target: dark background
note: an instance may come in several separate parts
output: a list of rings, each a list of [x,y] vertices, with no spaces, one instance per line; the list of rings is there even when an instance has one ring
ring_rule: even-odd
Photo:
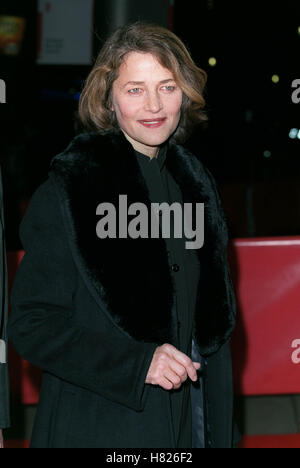
[[[300,139],[291,139],[288,134],[292,128],[300,128],[300,106],[291,101],[293,79],[300,79],[299,53],[300,49],[300,1],[275,2],[251,0],[236,1],[214,0],[175,0],[173,16],[168,19],[169,26],[185,42],[197,64],[208,73],[206,97],[209,122],[205,127],[197,129],[187,143],[188,147],[196,152],[216,177],[228,219],[231,237],[278,236],[300,235]],[[9,251],[21,248],[18,231],[19,224],[32,194],[47,176],[49,163],[53,156],[63,150],[76,133],[75,117],[78,101],[76,97],[92,66],[48,66],[36,64],[37,36],[37,2],[33,0],[1,0],[0,13],[26,17],[27,25],[22,49],[18,57],[0,56],[0,78],[7,82],[7,104],[0,104],[0,159],[3,173],[7,244]],[[94,33],[94,58],[113,25],[112,1],[96,1]],[[129,19],[154,19],[165,26],[166,1],[159,0],[151,2],[127,1]],[[207,61],[212,56],[217,59],[217,66],[211,67]],[[274,74],[280,75],[280,83],[274,84],[271,79]]]

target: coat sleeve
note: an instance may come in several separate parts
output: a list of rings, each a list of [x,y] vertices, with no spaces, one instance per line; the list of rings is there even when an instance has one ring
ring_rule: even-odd
[[[7,268],[6,259],[5,236],[4,222],[3,201],[2,181],[1,174],[1,168],[0,170],[0,276],[1,280],[0,285],[0,428],[3,429],[10,426],[9,403],[9,383],[7,357],[7,344],[6,327],[8,308],[8,287]]]
[[[53,375],[76,386],[87,389],[115,402],[137,411],[143,411],[149,387],[145,381],[157,344],[137,342],[126,335],[110,321],[104,312],[99,309],[99,322],[96,329],[86,324],[79,323],[76,314],[79,273],[72,257],[57,196],[49,178],[38,189],[33,196],[20,227],[20,235],[25,254],[17,272],[13,285],[11,297],[11,314],[8,328],[9,338],[17,351],[25,360]]]

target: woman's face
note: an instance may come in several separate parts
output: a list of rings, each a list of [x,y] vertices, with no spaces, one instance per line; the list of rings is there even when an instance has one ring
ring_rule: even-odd
[[[151,157],[156,156],[159,146],[168,139],[175,130],[179,122],[183,95],[181,90],[174,80],[172,72],[161,65],[151,53],[130,52],[126,57],[120,68],[118,77],[113,84],[112,93],[112,103],[120,128],[136,150]]]

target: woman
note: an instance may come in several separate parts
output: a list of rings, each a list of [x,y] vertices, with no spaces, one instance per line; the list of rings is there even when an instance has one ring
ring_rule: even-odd
[[[44,370],[40,400],[31,443],[31,447],[185,447],[232,447],[232,383],[229,341],[234,325],[235,303],[226,255],[228,237],[225,218],[213,177],[197,158],[179,145],[193,125],[205,119],[203,92],[206,76],[194,63],[184,45],[173,33],[159,26],[139,22],[117,30],[104,45],[82,93],[78,115],[88,132],[77,136],[66,150],[52,160],[48,178],[35,193],[21,226],[20,233],[26,253],[16,276],[12,294],[12,314],[9,326],[10,339],[20,354],[27,360]],[[172,227],[168,238],[127,235],[128,219],[137,224],[133,218],[135,202],[152,210],[152,203],[205,204],[205,242],[201,249],[186,249],[185,236],[176,237]],[[102,216],[110,206],[116,210],[107,221]],[[127,214],[119,196],[125,196],[130,208]],[[197,219],[193,211],[193,228]],[[112,226],[118,219],[118,230]]]
[[[0,169],[0,269],[1,273],[0,300],[0,448],[4,448],[2,429],[8,428],[10,424],[9,407],[9,384],[7,360],[7,345],[6,326],[8,307],[8,285],[6,257],[4,222],[3,199],[2,181],[1,168]]]

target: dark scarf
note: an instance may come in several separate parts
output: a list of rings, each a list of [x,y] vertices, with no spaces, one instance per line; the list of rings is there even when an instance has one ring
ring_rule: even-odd
[[[132,146],[120,131],[105,135],[85,134],[77,136],[63,153],[56,156],[51,163],[49,175],[56,184],[61,202],[72,249],[85,280],[93,294],[101,298],[114,322],[135,340],[161,344],[174,342],[176,321],[172,316],[173,286],[169,267],[165,239],[157,239],[99,239],[96,235],[96,225],[100,217],[95,215],[98,203],[109,202],[118,207],[120,194],[127,194],[128,204],[139,202],[146,204],[150,213],[150,201],[148,191]],[[234,327],[235,309],[235,300],[227,262],[227,249],[228,235],[226,221],[214,180],[209,172],[195,156],[181,146],[169,145],[165,164],[181,189],[184,203],[205,203],[205,235],[204,246],[197,250],[202,272],[198,290],[198,297],[194,320],[195,329],[194,336],[200,352],[205,356],[217,351],[229,338]]]

